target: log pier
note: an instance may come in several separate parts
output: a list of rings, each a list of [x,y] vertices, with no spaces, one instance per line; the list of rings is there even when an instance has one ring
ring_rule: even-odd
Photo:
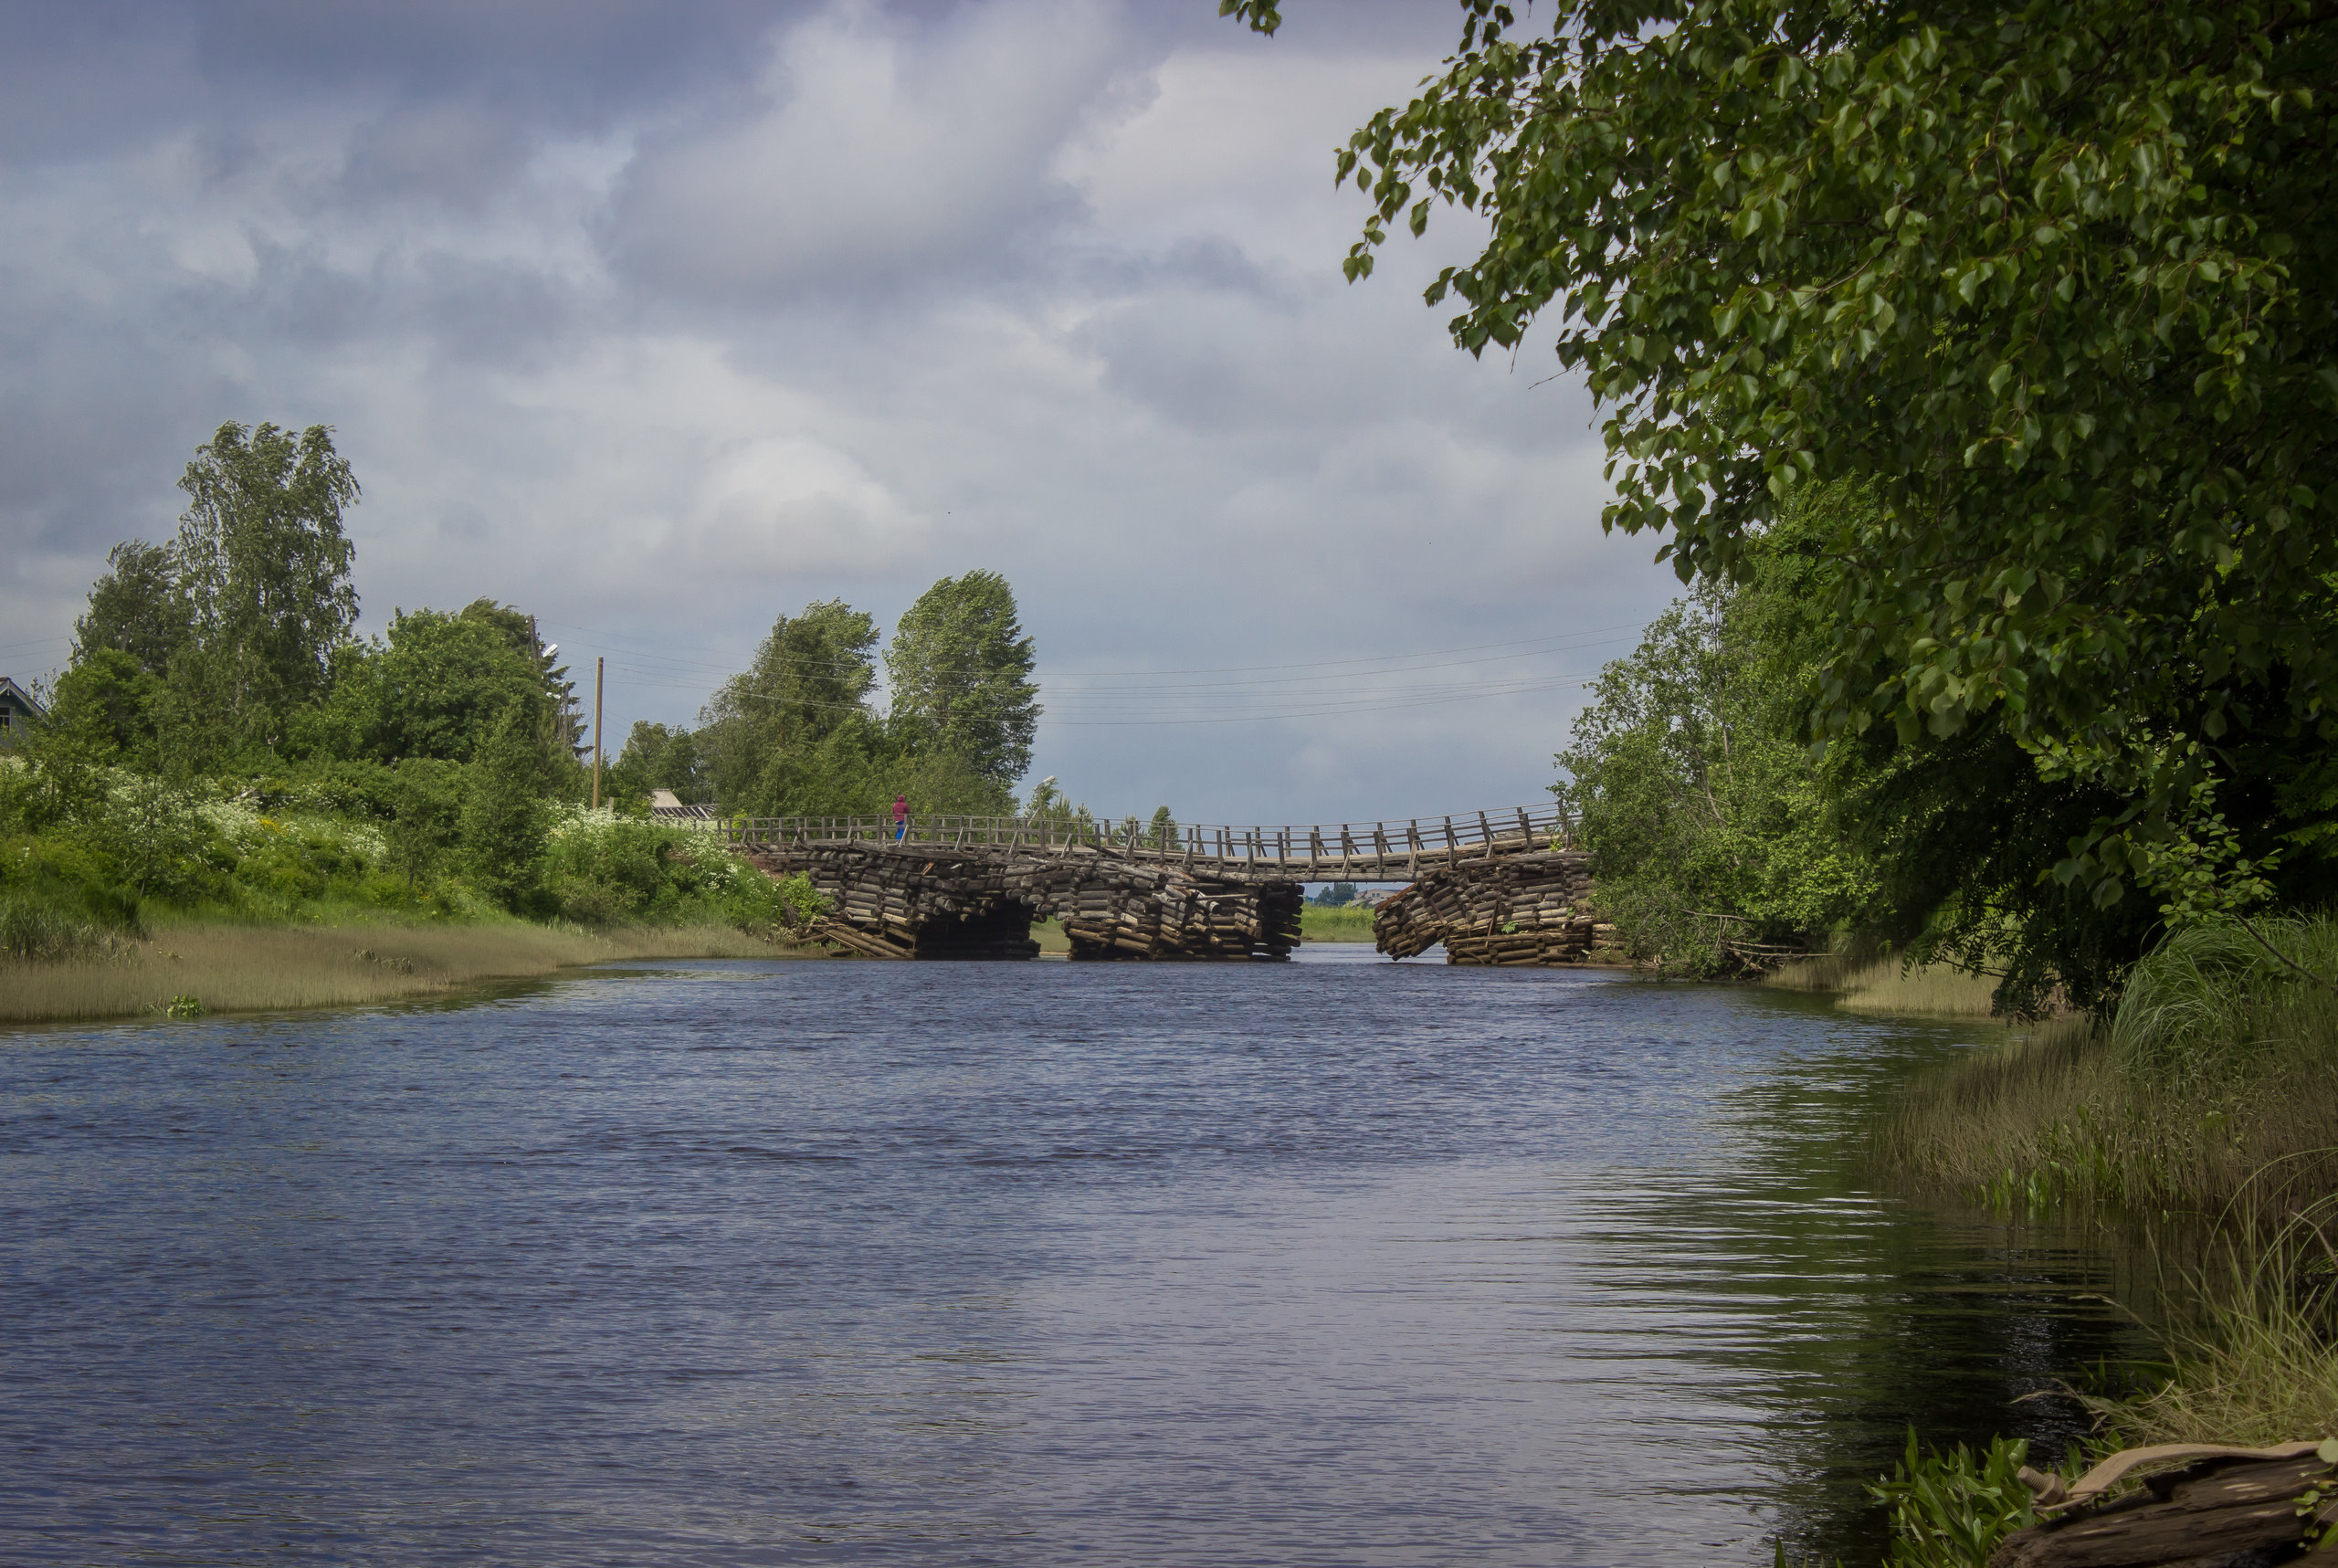
[[[1615,931],[1592,909],[1588,855],[1580,849],[1560,848],[1459,861],[1435,869],[1375,907],[1374,947],[1393,958],[1412,957],[1443,942],[1448,963],[1460,965],[1529,966],[1625,961],[1614,946]]]

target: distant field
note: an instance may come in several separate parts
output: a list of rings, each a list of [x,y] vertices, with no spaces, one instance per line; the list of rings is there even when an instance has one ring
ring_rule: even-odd
[[[1371,942],[1373,939],[1372,911],[1354,906],[1327,907],[1309,904],[1302,907],[1302,941],[1311,942]]]

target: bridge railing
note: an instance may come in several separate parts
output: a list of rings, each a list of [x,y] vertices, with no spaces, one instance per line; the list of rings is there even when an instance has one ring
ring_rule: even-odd
[[[1022,848],[1043,852],[1084,847],[1134,858],[1267,864],[1284,870],[1301,865],[1333,875],[1358,861],[1381,863],[1543,847],[1564,847],[1572,842],[1572,826],[1564,811],[1553,805],[1480,810],[1443,816],[1294,826],[1164,824],[1130,816],[1118,823],[1056,816],[1035,817],[913,814],[902,824],[889,816],[720,817],[716,830],[731,844],[833,845],[856,843]]]

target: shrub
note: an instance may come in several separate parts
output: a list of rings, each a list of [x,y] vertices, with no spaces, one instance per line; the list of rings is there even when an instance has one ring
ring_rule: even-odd
[[[548,838],[549,815],[541,789],[542,757],[521,712],[516,706],[500,720],[469,767],[469,795],[461,815],[460,835],[469,873],[482,892],[507,910],[522,910],[536,902],[542,888],[542,860]]]
[[[723,905],[724,919],[739,930],[768,939],[805,935],[815,921],[829,911],[829,902],[801,872],[778,880],[737,862]]]

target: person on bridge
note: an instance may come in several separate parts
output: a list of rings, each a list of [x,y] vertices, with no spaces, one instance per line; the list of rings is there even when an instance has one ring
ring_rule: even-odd
[[[896,829],[896,843],[905,841],[909,814],[909,808],[905,793],[898,794],[892,807],[892,816]]]

